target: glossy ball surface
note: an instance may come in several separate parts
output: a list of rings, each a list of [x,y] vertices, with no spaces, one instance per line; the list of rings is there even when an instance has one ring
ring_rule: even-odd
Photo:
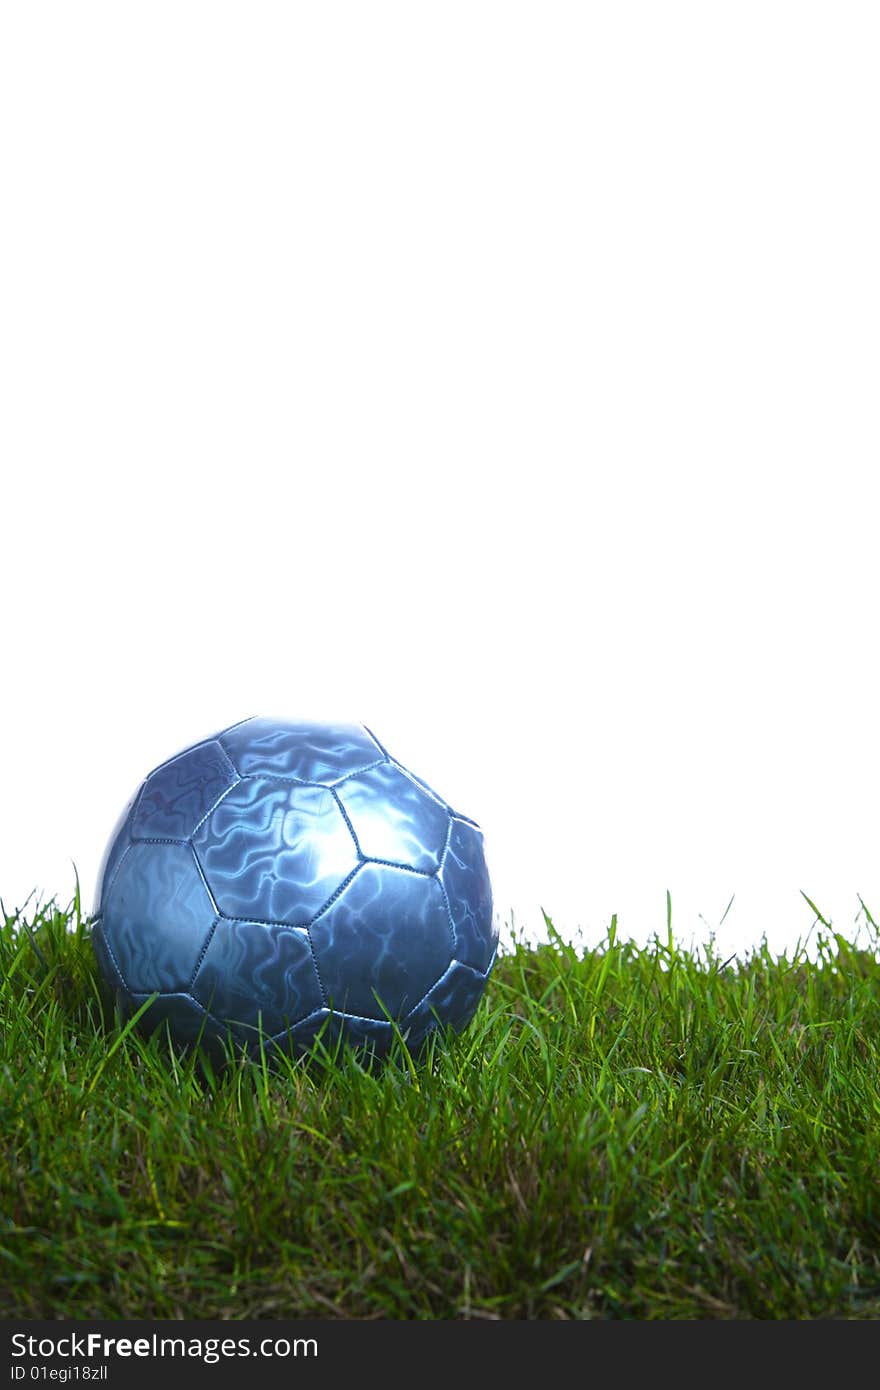
[[[142,1020],[147,1029],[166,1023],[176,1044],[213,1044],[228,1037],[253,1052],[262,1040],[295,1054],[309,1050],[317,1034],[387,1053],[397,1025],[412,1049],[437,1025],[464,1029],[477,1007],[494,963],[498,941],[481,830],[392,757],[364,726],[251,718],[180,752],[149,774],[126,807],[107,846],[99,876],[92,940],[102,972],[128,1015],[156,994]]]

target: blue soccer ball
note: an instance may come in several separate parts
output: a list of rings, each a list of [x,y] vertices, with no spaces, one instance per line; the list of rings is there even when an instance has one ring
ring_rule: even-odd
[[[156,994],[142,1018],[149,1030],[166,1023],[175,1043],[215,1046],[227,1038],[251,1052],[273,1044],[295,1055],[310,1050],[316,1036],[385,1054],[397,1028],[415,1049],[437,1025],[464,1029],[477,1007],[494,963],[498,941],[481,829],[392,757],[365,726],[251,718],[182,751],[149,774],[123,812],[107,847],[99,875],[92,939],[101,970],[128,1015]]]

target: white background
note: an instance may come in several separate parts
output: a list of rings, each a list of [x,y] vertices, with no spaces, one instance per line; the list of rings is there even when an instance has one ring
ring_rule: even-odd
[[[539,935],[543,906],[564,935],[601,936],[615,911],[622,932],[644,940],[665,929],[667,888],[679,936],[702,941],[736,895],[717,940],[742,951],[761,939],[785,950],[814,923],[802,890],[848,935],[864,901],[880,920],[877,637],[880,20],[872,3],[551,3],[152,3],[6,3],[0,23],[2,467],[2,766],[0,892],[9,910],[29,894],[71,896],[75,862],[89,900],[104,843],[123,802],[148,770],[183,745],[254,712],[361,719],[409,766],[485,827],[498,916]]]

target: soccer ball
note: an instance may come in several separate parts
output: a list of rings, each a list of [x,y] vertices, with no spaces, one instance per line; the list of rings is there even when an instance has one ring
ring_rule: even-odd
[[[459,1031],[472,1019],[495,961],[498,940],[481,830],[390,755],[365,726],[250,718],[184,750],[150,773],[123,812],[107,847],[99,875],[92,939],[99,965],[127,1015],[156,995],[142,1017],[147,1030],[166,1023],[175,1044],[215,1047],[227,1037],[251,1053],[275,1045],[294,1055],[310,1050],[316,1036],[385,1054],[397,1029],[415,1049],[438,1024]]]

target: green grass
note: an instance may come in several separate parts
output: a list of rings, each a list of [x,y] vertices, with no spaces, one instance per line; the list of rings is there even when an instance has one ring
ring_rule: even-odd
[[[501,958],[471,1028],[415,1065],[403,1050],[373,1074],[346,1053],[324,1066],[236,1064],[217,1075],[122,1026],[99,990],[85,919],[76,900],[67,912],[50,903],[0,927],[0,1316],[92,1318],[875,1318],[880,1316],[880,966],[876,955],[824,930],[816,960],[772,957],[764,945],[736,963],[679,950],[670,934],[643,948],[616,939],[614,924],[600,949],[521,945]]]

